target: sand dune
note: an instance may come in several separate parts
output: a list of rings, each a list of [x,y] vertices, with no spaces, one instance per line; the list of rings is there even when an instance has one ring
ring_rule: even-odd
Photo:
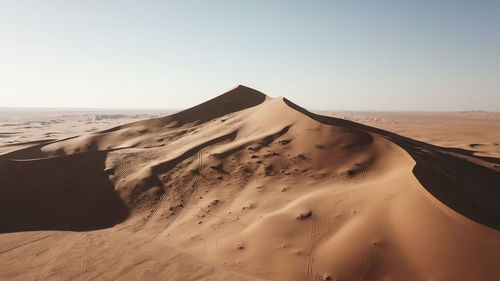
[[[44,142],[52,141],[69,137],[73,137],[84,133],[102,131],[122,124],[144,119],[156,118],[174,112],[173,110],[158,110],[146,109],[140,110],[90,109],[85,110],[77,109],[48,109],[26,108],[0,108],[0,154],[1,154],[33,145],[32,141]]]
[[[140,280],[494,280],[500,276],[500,159],[476,155],[465,149],[440,147],[350,121],[313,114],[283,97],[272,98],[244,86],[239,86],[222,95],[188,110],[165,117],[134,122],[111,129],[62,140],[42,143],[0,155],[0,279],[17,280]]]
[[[318,111],[319,114],[345,119],[359,123],[379,128],[425,142],[444,147],[457,148],[465,150],[475,155],[500,158],[500,112],[494,112],[473,111],[459,112],[351,112],[327,111]]]

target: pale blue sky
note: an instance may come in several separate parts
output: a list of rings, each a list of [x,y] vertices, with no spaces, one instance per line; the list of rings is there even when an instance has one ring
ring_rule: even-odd
[[[0,0],[0,106],[140,108],[186,108],[209,99],[239,84],[247,85],[272,96],[284,96],[309,109],[371,110],[500,110],[500,1],[234,1],[103,1]]]

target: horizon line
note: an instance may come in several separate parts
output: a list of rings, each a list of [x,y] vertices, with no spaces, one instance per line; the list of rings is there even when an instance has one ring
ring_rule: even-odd
[[[110,110],[123,111],[132,110],[136,111],[140,110],[155,111],[179,111],[184,110],[190,108],[177,108],[143,107],[56,107],[34,106],[0,106],[0,111],[5,110],[48,110],[61,111],[65,110],[74,111],[89,111]],[[350,109],[313,109],[305,108],[309,111],[318,112],[347,112],[351,113],[362,112],[384,113],[385,112],[389,113],[396,112],[410,112],[447,113],[468,113],[472,112],[483,113],[500,113],[500,111],[494,111],[478,109],[470,110],[406,110],[402,109],[382,110],[372,110]]]

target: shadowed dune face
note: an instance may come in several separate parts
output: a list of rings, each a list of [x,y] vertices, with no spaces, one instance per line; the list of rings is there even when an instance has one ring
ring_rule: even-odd
[[[238,85],[237,87],[213,99],[199,105],[164,118],[166,120],[175,122],[178,127],[188,123],[194,123],[192,122],[203,123],[221,117],[225,115],[246,109],[260,104],[265,101],[267,96],[260,92],[242,85]]]
[[[431,194],[438,200],[451,208],[458,213],[478,223],[500,231],[500,173],[482,166],[473,164],[465,160],[437,152],[430,159],[420,151],[412,151],[411,155],[413,156],[417,163],[414,168],[413,173],[422,185]]]
[[[0,157],[0,232],[9,232],[33,230],[70,230],[77,231],[99,229],[110,227],[124,220],[128,215],[129,211],[115,192],[112,184],[103,170],[107,152],[101,151],[92,153],[52,158],[9,160],[4,157]]]
[[[500,275],[500,269],[495,263],[500,252],[498,174],[490,160],[456,150],[434,146],[353,122],[313,114],[283,98],[270,98],[250,88],[240,86],[212,100],[171,116],[132,123],[109,130],[44,144],[7,154],[0,158],[1,215],[3,232],[43,229],[80,230],[108,228],[91,233],[103,236],[101,243],[110,253],[84,245],[90,260],[101,258],[99,263],[85,262],[78,256],[59,261],[62,266],[80,265],[72,275],[60,273],[61,279],[106,277],[110,279],[131,280],[170,277],[162,268],[175,262],[171,255],[157,255],[159,249],[181,250],[196,262],[200,260],[217,268],[267,280],[493,280]],[[132,249],[121,262],[121,268],[108,273],[116,259],[112,249]],[[219,280],[221,276],[206,272],[193,274],[199,267],[193,266],[188,274],[177,275]],[[79,241],[80,237],[66,232],[61,241]],[[33,246],[22,253],[31,254],[42,250]],[[147,264],[149,270],[135,270],[142,264]],[[81,268],[91,263],[93,272]],[[40,245],[52,246],[46,239]]]
[[[132,127],[144,124],[150,129],[167,126],[180,127],[191,123],[201,124],[221,117],[230,114],[252,107],[256,106],[262,103],[266,100],[267,96],[260,92],[242,85],[238,85],[238,86],[225,93],[214,98],[208,101],[193,107],[168,116],[144,121],[140,121],[109,129],[101,132],[106,133],[111,132],[128,127]]]
[[[471,161],[485,159],[490,162],[497,163],[500,159],[489,157],[473,156],[471,151],[444,148],[403,137],[396,134],[342,119],[317,115],[300,107],[288,100],[283,99],[288,105],[313,119],[325,124],[347,127],[362,131],[375,133],[389,139],[409,153],[416,162],[413,173],[424,188],[438,200],[462,215],[483,225],[500,230],[500,173],[492,169],[472,163]],[[454,156],[449,154],[454,152]]]

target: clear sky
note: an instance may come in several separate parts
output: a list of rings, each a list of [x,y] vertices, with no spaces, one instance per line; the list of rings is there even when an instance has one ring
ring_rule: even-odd
[[[500,1],[438,1],[372,1],[256,1],[216,0],[194,1],[142,1],[0,0],[0,106],[46,107],[161,108],[186,108],[209,99],[241,83],[272,96],[284,96],[301,105],[311,109],[365,110],[500,110]]]

